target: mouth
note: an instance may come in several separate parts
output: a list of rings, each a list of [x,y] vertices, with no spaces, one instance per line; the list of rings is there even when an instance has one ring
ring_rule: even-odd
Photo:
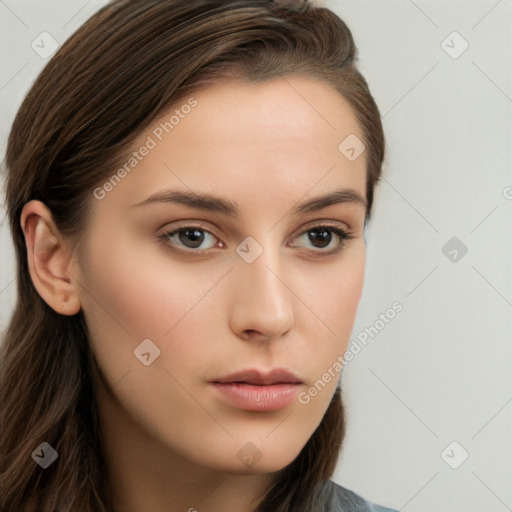
[[[277,368],[267,372],[263,372],[253,369],[237,372],[210,382],[219,397],[230,405],[243,410],[253,411],[268,412],[283,409],[289,406],[295,401],[298,389],[303,381],[287,370],[282,368]]]

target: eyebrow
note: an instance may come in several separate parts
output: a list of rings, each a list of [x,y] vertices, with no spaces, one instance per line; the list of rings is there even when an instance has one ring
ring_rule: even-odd
[[[152,195],[141,202],[131,206],[130,208],[136,208],[149,205],[164,203],[185,205],[197,209],[219,213],[234,218],[239,218],[240,214],[240,208],[238,203],[222,197],[216,196],[212,194],[195,191],[169,190],[163,190]],[[301,203],[292,210],[292,214],[296,216],[302,214],[314,212],[335,204],[345,203],[362,205],[366,210],[367,202],[359,193],[351,189],[339,189]]]

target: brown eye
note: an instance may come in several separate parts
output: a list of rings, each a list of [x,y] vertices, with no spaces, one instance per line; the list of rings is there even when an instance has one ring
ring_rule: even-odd
[[[324,249],[331,246],[331,250],[316,250],[312,252],[331,254],[340,251],[345,246],[346,242],[354,237],[345,230],[335,226],[325,225],[321,225],[308,229],[297,238],[307,238],[306,243],[308,244],[312,244],[314,249]],[[298,246],[295,242],[294,247]],[[338,243],[335,242],[337,238]]]
[[[200,247],[208,236],[214,239],[213,247],[214,247],[216,238],[209,232],[203,228],[192,226],[186,226],[163,234],[160,238],[170,245],[174,245],[180,248],[195,250],[200,250],[200,251],[208,249],[208,247]]]
[[[333,235],[332,236],[332,231],[327,228],[316,228],[309,231],[308,238],[313,244],[320,243],[314,247],[323,248],[327,247],[330,243],[332,239]]]
[[[192,246],[191,248],[197,248],[203,243],[205,236],[201,229],[193,228],[187,228],[177,231],[179,242],[188,247],[187,243],[191,240]]]
[[[175,249],[193,254],[200,255],[215,247],[217,239],[214,235],[203,227],[190,225],[192,226],[182,226],[172,231],[163,234],[158,238],[171,249]],[[311,252],[321,255],[329,255],[340,251],[344,247],[346,242],[354,237],[345,230],[335,226],[327,225],[321,225],[310,228],[296,238],[305,240],[307,245],[313,248]],[[300,247],[305,246],[302,244],[293,243],[292,247]],[[206,241],[209,237],[211,239],[209,248]]]

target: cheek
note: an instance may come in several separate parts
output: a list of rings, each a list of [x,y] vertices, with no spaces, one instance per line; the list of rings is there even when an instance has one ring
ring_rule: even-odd
[[[304,271],[304,276],[301,286],[303,302],[309,306],[311,310],[310,317],[317,321],[319,332],[332,339],[344,340],[350,335],[361,296],[364,283],[365,263],[365,251],[364,242],[356,241],[340,259],[335,261],[331,264],[319,264],[314,270]]]
[[[190,351],[191,344],[211,344],[211,340],[205,339],[204,332],[211,332],[208,326],[213,317],[218,319],[219,304],[212,304],[213,294],[209,297],[211,291],[229,269],[229,264],[211,266],[178,262],[165,255],[165,249],[149,243],[130,252],[125,249],[131,244],[120,239],[108,245],[98,237],[99,243],[92,249],[88,259],[87,272],[81,271],[83,287],[82,302],[84,313],[90,334],[92,348],[101,367],[110,374],[112,385],[130,368],[138,368],[142,364],[135,357],[134,350],[146,339],[150,339],[161,351],[160,357],[154,361],[156,366],[176,366],[175,361],[185,362],[196,357],[199,351]],[[172,342],[172,361],[168,361],[167,349]]]
[[[350,336],[361,297],[364,283],[365,263],[364,255],[340,270],[339,275],[332,279],[328,294],[331,300],[332,307],[328,309],[331,316],[335,331],[345,340]]]
[[[355,244],[337,261],[331,265],[319,265],[312,276],[311,270],[301,283],[301,298],[308,308],[299,305],[296,317],[298,330],[303,328],[305,344],[302,350],[305,356],[304,361],[308,361],[311,369],[310,377],[317,379],[346,351],[353,328],[364,284],[365,264],[365,252],[364,241]]]

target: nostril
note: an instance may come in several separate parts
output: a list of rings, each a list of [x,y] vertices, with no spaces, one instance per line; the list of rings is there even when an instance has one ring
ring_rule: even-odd
[[[244,331],[244,336],[246,339],[250,339],[260,337],[264,339],[266,341],[271,339],[271,337],[263,334],[256,330],[251,329]]]

